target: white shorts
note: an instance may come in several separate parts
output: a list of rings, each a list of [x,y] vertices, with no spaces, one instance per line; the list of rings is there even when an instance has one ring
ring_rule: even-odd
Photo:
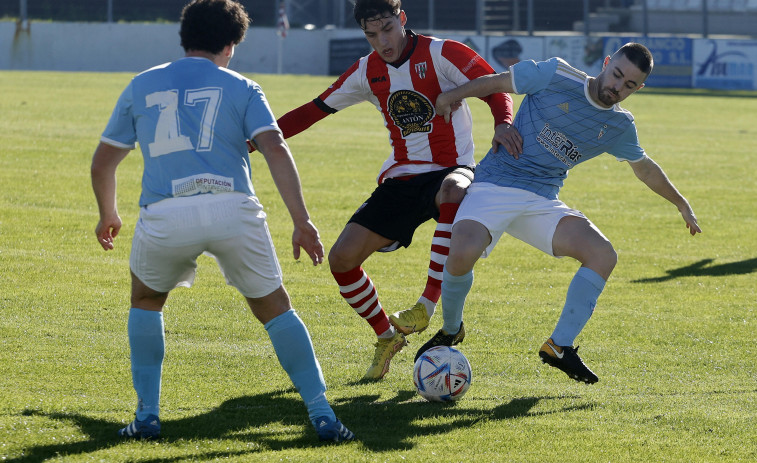
[[[472,220],[480,223],[488,229],[492,239],[481,257],[488,257],[498,241],[505,232],[518,239],[539,249],[549,255],[554,256],[552,242],[554,233],[558,223],[563,217],[570,216],[586,218],[581,212],[570,208],[560,200],[551,200],[526,190],[499,186],[484,182],[470,184],[453,223],[463,220]]]
[[[198,256],[204,252],[215,258],[228,284],[237,288],[247,298],[257,298],[266,296],[282,285],[281,271],[266,221],[266,215],[258,199],[241,193],[218,193],[166,199],[142,208],[133,239],[130,260],[131,270],[144,284],[155,291],[166,292],[178,286],[190,287],[194,280]]]

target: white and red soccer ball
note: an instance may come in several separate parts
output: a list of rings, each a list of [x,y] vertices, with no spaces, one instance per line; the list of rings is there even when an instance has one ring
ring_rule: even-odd
[[[471,367],[469,362],[462,352],[452,347],[444,346],[437,346],[429,349],[422,354],[415,363],[413,375],[413,381],[419,395],[430,401],[442,402],[459,400],[466,392],[471,384],[472,376]]]

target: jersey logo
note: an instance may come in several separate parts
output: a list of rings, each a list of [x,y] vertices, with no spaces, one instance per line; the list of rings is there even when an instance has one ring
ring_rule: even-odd
[[[601,139],[605,132],[608,126],[605,124],[600,131],[597,138],[598,140]]]
[[[576,144],[563,133],[553,129],[547,123],[537,136],[537,141],[556,158],[570,168],[579,163],[582,156]]]
[[[415,64],[415,70],[421,79],[425,79],[427,69],[427,65],[426,62],[421,62],[423,63],[419,63]]]
[[[566,113],[570,112],[569,111],[569,103],[567,102],[556,105],[559,107],[557,108],[559,108]]]
[[[413,133],[427,133],[431,131],[432,126],[428,122],[434,117],[434,108],[426,97],[416,92],[409,90],[400,90],[390,95],[387,106],[387,111],[394,122],[402,131],[402,136],[405,137]]]

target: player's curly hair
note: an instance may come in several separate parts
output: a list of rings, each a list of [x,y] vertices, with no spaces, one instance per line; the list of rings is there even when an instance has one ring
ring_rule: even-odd
[[[401,10],[401,0],[356,0],[354,5],[353,12],[355,20],[362,29],[365,29],[365,23],[369,18],[373,18],[377,16],[383,17],[388,15],[395,16],[399,15]]]
[[[244,7],[239,3],[233,0],[193,0],[182,9],[180,30],[181,46],[186,50],[203,51],[218,55],[228,44],[238,45],[244,38],[251,21]]]

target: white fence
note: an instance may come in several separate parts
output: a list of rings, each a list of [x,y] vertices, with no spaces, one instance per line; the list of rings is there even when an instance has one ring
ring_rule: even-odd
[[[458,40],[474,48],[498,71],[505,70],[509,64],[526,59],[540,60],[557,55],[592,75],[601,71],[602,59],[627,41],[638,41],[646,44],[654,53],[656,66],[648,82],[649,87],[667,87],[757,90],[757,40],[716,39],[669,36],[588,36],[567,34],[551,36],[504,36],[437,34],[443,37]],[[48,22],[25,24],[0,20],[0,70],[54,70],[61,71],[138,72],[156,65],[183,57],[183,50],[179,47],[178,24],[94,23],[54,23]],[[274,28],[252,28],[248,32],[247,38],[237,49],[230,68],[245,73],[278,73],[323,75],[340,73],[369,49],[361,31],[352,29],[290,30],[286,39],[279,39]]]

